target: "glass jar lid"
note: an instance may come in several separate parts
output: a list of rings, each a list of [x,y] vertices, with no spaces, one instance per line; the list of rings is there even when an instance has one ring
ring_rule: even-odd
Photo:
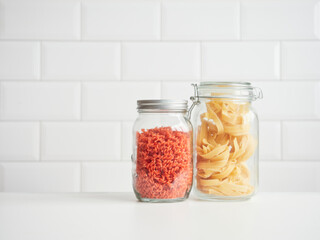
[[[237,100],[254,101],[263,98],[262,90],[260,88],[254,87],[248,82],[202,82],[199,84],[192,84],[194,87],[194,97],[192,97],[192,100],[200,98],[212,98],[233,99]]]
[[[137,103],[137,108],[138,112],[187,112],[188,110],[188,104],[187,100],[182,100],[162,99],[158,99],[156,100],[138,100]]]

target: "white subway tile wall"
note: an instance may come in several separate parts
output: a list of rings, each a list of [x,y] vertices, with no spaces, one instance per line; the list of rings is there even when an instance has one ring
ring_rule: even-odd
[[[131,176],[131,162],[127,161],[127,162],[107,162],[83,163],[82,166],[82,190],[85,192],[128,192],[132,191]]]
[[[239,19],[240,15],[239,6],[239,1],[227,1],[223,0],[217,1],[198,1],[182,0],[178,1],[164,0],[162,10],[162,27],[163,39],[168,40],[214,40],[239,39]]]
[[[289,81],[267,82],[255,82],[254,84],[262,89],[264,93],[264,100],[255,102],[254,105],[259,115],[260,119],[274,120],[301,119],[301,120],[308,119],[319,119],[320,115],[320,82],[314,81]]]
[[[8,80],[23,80],[39,79],[40,75],[40,42],[32,42],[10,41],[0,41],[0,78]],[[0,8],[2,6],[0,3]]]
[[[282,45],[282,75],[283,79],[288,80],[303,80],[307,79],[318,80],[320,79],[320,41],[308,42],[304,41],[298,42],[284,42]],[[318,20],[319,24],[319,32],[320,30],[320,10],[319,12],[319,16]]]
[[[93,82],[83,84],[83,119],[88,120],[126,120],[130,119],[133,120],[137,117],[136,104],[137,99],[156,99],[160,98],[160,83],[156,82],[133,82],[119,81],[117,82]]]
[[[292,121],[288,122],[283,122],[283,138],[284,140],[283,145],[283,158],[289,160],[298,160],[302,158],[308,160],[319,160],[320,152],[320,148],[319,144],[320,144],[319,138],[320,132],[320,122],[316,121],[305,121],[301,122]],[[308,141],[301,141],[301,139],[308,139]],[[307,149],[306,151],[302,151],[302,149]]]
[[[31,162],[27,163],[23,162],[9,162],[4,163],[0,162],[0,177],[1,175],[0,187],[1,191],[12,192],[79,192],[80,190],[81,163],[47,163]]]
[[[145,1],[141,0],[131,1],[120,1],[116,0],[106,1],[101,0],[97,1],[91,0],[85,0],[83,3],[83,39],[102,40],[160,40],[161,12],[161,5],[159,1]]]
[[[71,160],[75,161],[80,160],[119,160],[121,147],[120,139],[121,125],[117,122],[78,122],[74,123],[70,122],[48,122],[42,123],[41,134],[42,141],[41,148],[41,156],[42,160]]]
[[[241,22],[242,38],[245,40],[256,40],[260,39],[263,40],[270,39],[272,40],[277,39],[281,40],[292,39],[298,40],[303,39],[315,39],[319,38],[319,19],[319,0],[308,0],[304,1],[298,0],[271,0],[267,1],[243,0],[241,3],[241,8],[242,12],[241,17]]]
[[[42,44],[42,64],[43,62],[42,74],[44,80],[63,80],[67,79],[76,80],[119,80],[120,76],[120,43],[103,43],[81,42],[47,42]]]
[[[0,191],[39,192],[75,192],[132,191],[131,180],[132,125],[136,115],[136,99],[179,98],[189,99],[193,92],[191,83],[202,81],[250,81],[264,91],[264,99],[253,104],[260,116],[260,191],[320,191],[320,0],[149,0],[0,0]]]
[[[303,160],[305,161],[292,162],[278,161],[262,161],[260,165],[260,188],[262,191],[271,192],[285,191],[290,192],[307,192],[320,191],[320,162],[312,162]]]
[[[121,146],[122,152],[121,150],[122,155],[121,156],[122,160],[127,160],[131,161],[131,156],[133,147],[132,144],[134,136],[133,135],[133,123],[135,122],[129,121],[124,121],[126,122],[122,122],[121,137]]]
[[[200,43],[172,42],[162,42],[148,43],[145,42],[141,43],[122,43],[122,71],[124,80],[169,80],[173,79],[184,80],[188,80],[192,79],[199,80],[200,74],[200,65],[201,61],[200,52]]]
[[[281,123],[278,121],[260,121],[259,124],[259,151],[260,159],[277,160],[281,160],[281,149],[282,145],[281,140]]]
[[[13,120],[80,120],[80,91],[81,87],[79,82],[66,82],[62,83],[58,82],[46,82],[40,81],[34,82],[26,81],[20,82],[12,81],[8,82],[2,81],[0,84],[0,119]]]
[[[43,0],[29,0],[25,1],[9,0],[1,0],[0,5],[0,14],[1,18],[0,29],[0,39],[28,39],[32,40],[39,39],[56,39],[71,40],[73,39],[80,40],[80,25],[81,18],[80,14],[81,8],[81,2],[77,0],[57,0],[53,1]]]
[[[35,122],[0,122],[0,160],[3,161],[39,161],[39,155],[40,139],[39,132],[40,132],[39,123]]]
[[[276,42],[245,42],[209,42],[203,43],[202,50],[202,76],[204,80],[262,80],[268,79],[275,80],[279,79],[280,63],[280,45]]]

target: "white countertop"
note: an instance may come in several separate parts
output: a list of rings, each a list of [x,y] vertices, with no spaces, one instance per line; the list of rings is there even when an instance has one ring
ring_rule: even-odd
[[[12,193],[0,193],[0,240],[46,240],[119,239],[137,239],[141,240],[148,239],[197,239],[202,240],[213,239],[253,239],[257,240],[266,239],[307,239],[320,239],[320,193],[260,193],[248,201],[236,202],[209,202],[197,200],[192,197],[186,201],[177,203],[145,203],[137,202],[133,193],[73,194],[34,194]]]

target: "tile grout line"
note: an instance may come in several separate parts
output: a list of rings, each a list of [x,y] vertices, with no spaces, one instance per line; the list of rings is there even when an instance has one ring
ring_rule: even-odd
[[[204,81],[203,80],[203,43],[201,40],[199,44],[200,44],[200,82]]]
[[[163,41],[170,43],[183,42],[189,43],[190,42],[201,41],[205,41],[211,43],[217,43],[224,42],[231,43],[236,42],[234,43],[240,42],[242,41],[251,43],[252,42],[274,42],[278,41],[289,42],[306,42],[319,43],[319,39],[282,39],[278,38],[270,39],[236,39],[238,38],[232,39],[228,38],[224,39],[209,39],[205,40],[197,39],[170,39],[166,40],[164,39],[162,40],[158,39],[153,40],[153,39],[148,40],[144,39],[140,40],[132,39],[109,39],[111,40],[105,39],[96,40],[90,39],[82,39],[83,42],[94,43],[99,43],[103,42],[108,43],[116,43],[120,42],[137,43],[160,43]],[[36,42],[40,40],[38,39],[0,39],[0,43],[3,42]],[[72,42],[76,43],[80,41],[79,39],[44,39],[41,41],[52,42],[68,42],[68,43]]]
[[[3,93],[3,84],[0,80],[0,121],[3,122],[3,107],[4,109],[3,102],[3,97],[2,99]],[[10,122],[12,121],[7,121]]]
[[[47,83],[51,82],[58,83],[76,83],[82,81],[80,82],[89,83],[117,83],[120,81],[118,80],[103,80],[105,79],[100,80],[80,79],[73,80],[71,79],[65,79],[67,80],[61,79],[51,79],[49,80],[43,80],[43,82],[47,82]],[[123,80],[123,82],[133,83],[137,82],[142,83],[157,83],[158,81],[182,83],[188,81],[194,81],[194,79],[184,79],[182,80],[178,78],[176,79],[170,79],[161,80],[157,79],[153,80],[148,79],[136,80]],[[34,83],[38,83],[41,81],[38,79],[0,79],[0,83],[3,82],[15,82],[28,83],[32,82]],[[320,78],[318,79],[282,79],[284,83],[285,82],[289,82],[293,83],[298,82],[316,82],[316,83],[320,82]],[[255,79],[251,81],[253,81],[257,83],[266,82],[271,83],[278,82],[282,82],[278,79]],[[213,79],[211,78],[207,80],[210,81],[215,81],[219,80],[224,81],[237,81],[235,80],[247,81],[247,79],[238,79],[234,78],[230,79],[218,78],[220,79]],[[204,42],[197,42],[200,43],[204,44]]]
[[[84,93],[83,95],[84,84],[83,80],[80,80],[80,112],[80,122],[83,122],[84,102]],[[80,31],[80,42],[83,42],[83,10],[83,1],[81,0],[80,3],[80,13],[79,11],[80,19],[80,27],[79,25]],[[81,189],[80,190],[81,192]]]
[[[280,120],[280,147],[281,153],[280,151],[281,161],[284,161],[283,156],[284,155],[283,152],[283,120]]]
[[[0,160],[0,164],[3,163],[32,163],[49,164],[55,163],[60,164],[84,164],[105,163],[120,163],[118,164],[129,163],[130,165],[131,159],[126,158],[121,161],[117,160],[82,160],[84,161],[76,160],[48,160],[41,162],[34,160]],[[307,159],[297,158],[283,160],[271,158],[263,158],[259,157],[259,161],[267,162],[271,161],[278,162],[316,162],[320,163],[320,158],[315,158],[317,159],[312,158]]]
[[[242,36],[242,26],[241,28],[242,24],[242,4],[240,0],[238,0],[238,36],[237,36],[239,40],[239,41],[243,41]]]
[[[43,144],[42,143],[43,139],[42,134],[43,129],[42,128],[42,121],[39,121],[39,147],[38,145],[39,149],[39,162],[43,162],[42,159],[42,148]]]
[[[123,138],[123,133],[122,135],[123,127],[123,122],[121,119],[120,124],[120,134],[119,132],[120,136],[120,161],[123,161],[123,144],[122,146]]]
[[[164,84],[163,80],[160,80],[160,98],[163,98],[163,82]]]
[[[83,95],[84,89],[84,80],[80,80],[80,114],[80,122],[83,122],[84,108],[84,93]],[[80,24],[79,28],[80,32],[80,42],[83,42],[84,29],[83,24],[84,20],[83,22],[83,0],[80,0],[80,8],[79,12],[80,18]],[[81,187],[80,190],[81,192]],[[81,166],[82,168],[82,165]]]
[[[160,1],[160,41],[163,41],[163,3],[164,2]]]
[[[80,13],[79,11],[80,19],[80,24],[79,28],[80,32],[80,40],[82,43],[83,39],[83,1],[81,0],[80,3]]]
[[[280,81],[284,80],[282,78],[282,41],[279,41],[279,51],[278,55],[279,59],[278,66],[279,70],[278,68],[279,79]],[[284,156],[283,151],[283,119],[281,119],[280,122],[280,153],[281,161],[283,161],[283,154]]]
[[[43,66],[44,68],[43,59],[43,41],[40,41],[40,61],[39,78],[40,76],[39,80],[40,82],[44,82],[43,79]],[[42,134],[42,122],[40,119],[39,124],[39,156],[39,162],[43,162],[42,159],[42,143],[43,139]]]
[[[82,122],[83,122],[84,108],[84,98],[83,100],[84,96],[83,92],[84,86],[83,81],[81,81],[80,84],[80,107],[79,105],[80,109],[80,119],[78,119]]]
[[[80,174],[79,178],[80,176],[80,181],[79,182],[80,186],[79,191],[82,192],[83,192],[83,162],[81,161],[79,162],[80,166],[80,172],[79,176]]]
[[[120,66],[120,73],[119,71],[120,75],[119,79],[122,83],[123,79],[123,42],[118,43],[120,44],[119,51],[120,51],[119,56],[120,54],[120,64],[119,62]]]
[[[83,80],[81,80],[80,83],[80,115],[80,122],[83,122],[83,115],[84,109],[83,111],[84,99],[83,101],[84,96],[83,92],[84,87]],[[84,35],[83,26],[83,0],[80,0],[80,8],[79,12],[80,18],[80,24],[79,28],[80,32],[80,42],[83,42],[83,33]],[[81,189],[80,190],[81,192]]]
[[[39,71],[39,79],[37,80],[43,81],[43,64],[44,66],[43,61],[43,41],[40,41],[39,44],[39,48],[40,52],[39,61],[40,66]]]
[[[48,163],[120,163],[119,159],[113,160],[115,159],[110,159],[98,160],[94,159],[90,160],[91,159],[81,160],[72,160],[66,159],[68,160],[46,160],[43,162]],[[39,163],[39,161],[35,160],[0,160],[0,163],[9,163],[13,162],[18,163]],[[130,162],[131,160],[127,158],[128,159],[124,159],[123,162]],[[315,160],[311,160],[309,161],[313,161]]]
[[[279,69],[278,68],[279,74],[278,72],[279,76],[279,80],[282,81],[283,81],[282,66],[283,64],[282,63],[283,57],[282,52],[283,44],[281,40],[279,42],[279,53],[278,58],[279,56],[279,61],[278,65]]]
[[[76,164],[84,164],[105,163],[117,163],[121,164],[126,163],[130,164],[131,160],[129,159],[125,159],[121,161],[117,160],[85,160],[81,161],[77,160],[48,160],[42,162],[45,164],[50,163],[67,164],[71,164],[69,163]],[[284,162],[288,163],[290,162],[294,163],[298,162],[303,163],[307,162],[310,163],[320,163],[320,158],[318,159],[301,159],[303,158],[295,159],[289,159],[283,160],[283,161],[272,158],[273,159],[265,158],[260,158],[259,156],[259,161],[262,162]],[[11,163],[39,163],[39,161],[33,160],[1,160],[0,163],[6,163],[4,164]]]
[[[24,122],[33,123],[38,123],[41,121],[42,123],[46,122],[47,123],[77,123],[82,122],[78,119],[65,119],[61,120],[51,119],[45,119],[41,120],[37,119],[29,120],[31,119],[0,119],[0,122],[6,123],[10,122],[15,123],[20,123]],[[320,122],[320,118],[295,119],[283,118],[281,119],[259,119],[260,122],[278,122],[282,121],[287,122]],[[121,121],[125,121],[123,122],[129,121],[133,121],[135,120],[134,116],[133,118],[119,119],[121,118],[113,119],[85,119],[84,122],[99,123],[103,122],[110,123],[118,123]]]

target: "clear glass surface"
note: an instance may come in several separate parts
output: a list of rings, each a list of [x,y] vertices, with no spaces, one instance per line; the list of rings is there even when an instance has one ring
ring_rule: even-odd
[[[243,200],[248,199],[256,193],[258,187],[259,171],[258,161],[259,151],[259,135],[258,117],[251,105],[251,101],[228,98],[215,98],[215,92],[206,89],[208,98],[202,97],[198,99],[198,103],[195,107],[192,114],[192,123],[194,127],[194,193],[198,198],[206,200]]]
[[[193,176],[193,163],[192,159],[193,153],[193,142],[192,144],[193,135],[192,126],[185,113],[179,113],[161,111],[161,112],[149,111],[140,112],[138,117],[134,123],[132,136],[133,136],[132,174],[133,182],[133,189],[138,200],[148,202],[172,202],[181,201],[188,198],[192,186]]]

